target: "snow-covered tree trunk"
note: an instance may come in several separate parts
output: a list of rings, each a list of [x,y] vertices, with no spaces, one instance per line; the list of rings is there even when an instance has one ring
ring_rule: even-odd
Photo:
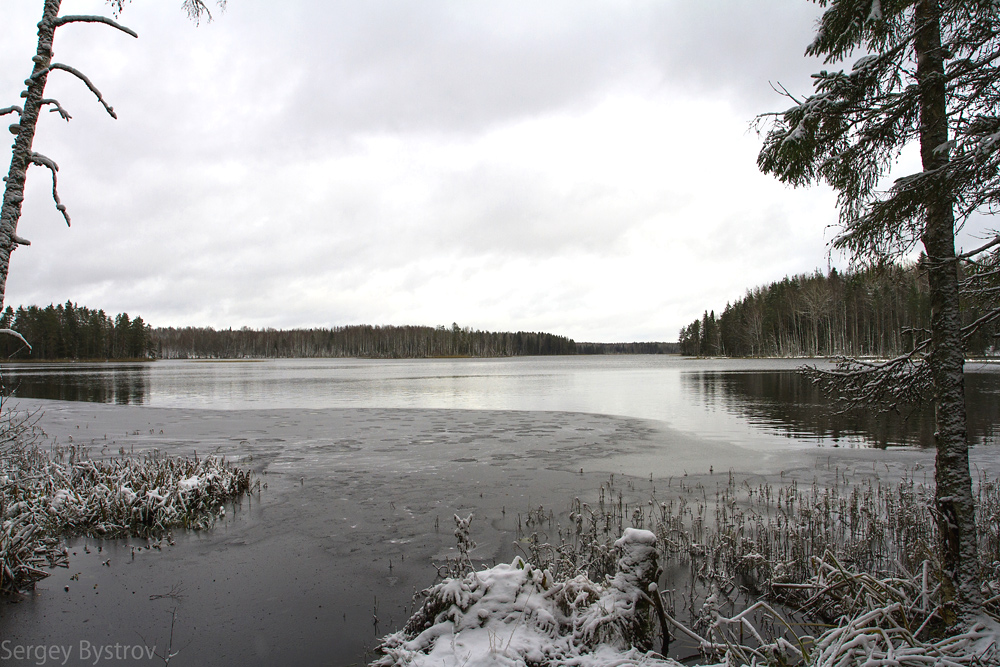
[[[38,25],[38,37],[36,54],[33,59],[34,64],[30,78],[26,82],[26,90],[22,94],[24,100],[19,121],[9,127],[16,137],[12,150],[11,162],[6,181],[0,220],[0,308],[4,306],[6,284],[11,254],[19,241],[16,232],[24,197],[26,172],[32,160],[32,146],[39,113],[43,105],[45,87],[52,55],[52,46],[59,11],[62,0],[45,0],[42,18]]]
[[[926,219],[921,238],[926,251],[931,309],[931,353],[929,359],[934,389],[936,457],[935,475],[937,508],[947,586],[954,585],[958,590],[950,591],[956,604],[948,621],[969,620],[981,600],[977,578],[977,548],[972,485],[969,465],[964,383],[964,349],[959,304],[958,264],[956,257],[954,232],[955,223],[953,198],[931,190],[925,200]],[[914,45],[917,62],[917,78],[920,89],[920,146],[923,171],[930,172],[946,167],[949,159],[947,103],[939,11],[935,0],[921,0],[917,5],[914,17],[916,24]]]

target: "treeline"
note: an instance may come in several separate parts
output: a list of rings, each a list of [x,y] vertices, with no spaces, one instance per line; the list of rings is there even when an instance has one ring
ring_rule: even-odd
[[[243,328],[218,330],[204,327],[152,328],[139,317],[131,318],[126,312],[111,317],[102,310],[93,310],[69,302],[59,306],[7,308],[0,318],[0,327],[18,332],[31,344],[30,350],[14,336],[0,336],[0,357],[13,360],[95,359],[230,359],[253,358],[399,358],[536,356],[541,355],[668,354],[677,352],[677,343],[577,343],[566,337],[540,332],[490,332],[461,327],[455,322],[451,327],[359,325],[329,328],[280,330]]]
[[[681,330],[679,337],[680,352],[687,355],[756,357],[767,356],[787,357],[836,355],[885,357],[909,351],[929,334],[930,305],[926,273],[918,262],[910,265],[888,265],[880,268],[841,273],[832,268],[826,275],[818,271],[810,275],[803,274],[750,290],[736,303],[728,304],[719,317],[711,310]],[[967,355],[978,356],[993,352],[995,326],[982,327],[967,345]],[[964,302],[963,319],[969,324],[984,313],[974,302]]]
[[[319,329],[301,329],[285,330],[244,328],[219,330],[195,327],[154,329],[152,333],[156,356],[168,359],[201,358],[301,358],[324,357],[401,358],[454,357],[496,357],[576,354],[576,345],[573,340],[552,334],[532,332],[501,333],[473,330],[453,324],[451,328],[419,326],[379,326],[361,325]]]
[[[641,354],[676,354],[680,351],[678,343],[666,342],[643,342],[621,343],[594,343],[586,342],[576,344],[576,354],[586,355]]]
[[[0,328],[16,331],[31,345],[30,349],[14,336],[0,335],[0,358],[13,360],[96,359],[149,359],[153,353],[151,329],[140,317],[130,318],[127,313],[119,313],[113,318],[102,310],[91,310],[68,301],[63,305],[42,307],[34,306],[14,308],[8,306],[0,317]]]

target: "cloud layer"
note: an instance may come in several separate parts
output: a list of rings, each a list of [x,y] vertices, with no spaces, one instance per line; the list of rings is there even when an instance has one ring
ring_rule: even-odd
[[[75,301],[93,307],[139,314],[155,325],[270,326],[332,326],[346,324],[461,324],[483,329],[545,330],[583,340],[674,340],[678,329],[706,309],[719,309],[755,284],[823,266],[835,212],[829,191],[790,191],[755,170],[759,138],[748,127],[755,114],[783,107],[769,80],[807,91],[809,73],[820,67],[802,56],[818,12],[812,3],[731,1],[722,3],[585,1],[466,3],[441,0],[356,2],[232,0],[226,12],[196,29],[170,1],[126,5],[121,21],[140,32],[138,41],[100,26],[67,26],[57,34],[56,57],[85,71],[115,107],[120,120],[112,121],[78,81],[53,74],[48,89],[75,117],[68,125],[53,116],[40,123],[35,146],[60,164],[60,193],[75,222],[68,231],[51,203],[47,173],[32,171],[19,233],[34,243],[14,253],[7,304]],[[38,3],[19,2],[3,9],[0,90],[14,104],[30,66]],[[107,13],[101,1],[65,0],[63,13]]]

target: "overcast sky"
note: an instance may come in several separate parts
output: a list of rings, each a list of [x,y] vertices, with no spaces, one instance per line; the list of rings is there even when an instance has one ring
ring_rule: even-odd
[[[53,205],[47,171],[33,167],[18,233],[33,243],[13,254],[6,304],[66,302],[141,316],[154,326],[323,327],[351,324],[458,324],[489,330],[543,330],[585,341],[676,340],[679,329],[709,308],[718,311],[756,285],[826,266],[837,213],[828,188],[790,190],[755,169],[760,139],[749,127],[754,115],[788,106],[768,82],[806,93],[820,62],[803,57],[820,10],[805,0],[495,0],[230,0],[227,10],[197,28],[184,17],[179,0],[145,0],[128,5],[119,20],[139,32],[138,41],[101,25],[70,25],[57,31],[54,59],[86,72],[120,117],[112,120],[82,84],[62,71],[51,74],[47,91],[74,116],[70,124],[49,113],[39,124],[34,148],[59,163],[60,195],[74,221],[68,230]],[[34,51],[41,0],[3,0],[0,17],[0,106],[17,103]],[[62,14],[109,13],[99,0],[64,0]]]

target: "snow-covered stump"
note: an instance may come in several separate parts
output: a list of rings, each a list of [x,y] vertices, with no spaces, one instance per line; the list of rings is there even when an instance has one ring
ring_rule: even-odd
[[[648,651],[652,646],[652,607],[647,592],[651,583],[655,583],[659,575],[658,556],[655,535],[650,531],[626,527],[622,537],[615,542],[615,547],[621,550],[616,573],[598,602],[587,609],[580,617],[580,623],[574,630],[581,640],[588,643],[604,643],[623,648],[634,646]]]
[[[378,649],[382,657],[371,664],[377,667],[458,667],[464,665],[575,667],[639,666],[652,667],[678,667],[678,663],[648,651],[652,641],[651,604],[645,592],[658,575],[656,539],[652,532],[628,528],[615,545],[621,551],[616,574],[604,583],[591,582],[584,573],[557,583],[548,572],[516,558],[512,563],[445,579],[426,591],[424,603],[402,630],[385,637]]]

